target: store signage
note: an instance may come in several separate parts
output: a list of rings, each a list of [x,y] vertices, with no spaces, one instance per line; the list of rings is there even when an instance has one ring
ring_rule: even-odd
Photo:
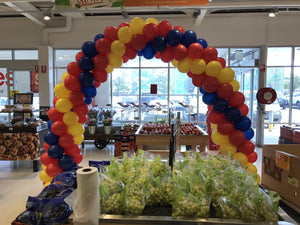
[[[39,84],[38,77],[38,73],[37,73],[33,71],[31,71],[30,74],[30,84],[31,92],[38,93],[39,91]]]
[[[76,8],[87,8],[106,7],[120,7],[124,6],[123,0],[55,0],[55,5],[56,9]]]
[[[276,166],[283,169],[284,170],[289,172],[290,170],[290,157],[287,153],[279,152],[281,151],[276,151]]]
[[[274,102],[276,100],[277,96],[276,91],[274,89],[270,88],[262,88],[260,89],[259,89],[256,95],[256,97],[259,103],[264,104],[270,104]]]
[[[41,67],[41,71],[42,73],[46,73],[47,69],[46,65],[42,65]]]
[[[209,4],[209,0],[124,0],[124,6],[126,7],[145,6],[169,6],[186,5],[207,5]]]
[[[5,76],[1,71],[0,73],[0,86],[5,85],[3,84],[7,85],[8,84],[7,79],[7,73]],[[10,81],[10,86],[13,86],[13,77],[10,76],[9,79]],[[11,75],[14,73],[10,72],[10,75]]]
[[[35,72],[38,73],[39,71],[39,66],[37,65],[35,65]]]

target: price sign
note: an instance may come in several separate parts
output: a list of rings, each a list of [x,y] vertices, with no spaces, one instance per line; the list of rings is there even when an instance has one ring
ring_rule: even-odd
[[[290,156],[282,152],[276,151],[276,166],[283,169],[284,170],[288,172],[290,171]]]

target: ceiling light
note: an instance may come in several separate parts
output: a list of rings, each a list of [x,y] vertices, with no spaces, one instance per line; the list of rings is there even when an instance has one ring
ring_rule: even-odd
[[[274,9],[269,13],[269,17],[273,18],[279,13],[278,9]]]
[[[43,19],[47,21],[51,19],[50,15],[48,14],[46,15],[45,15]]]

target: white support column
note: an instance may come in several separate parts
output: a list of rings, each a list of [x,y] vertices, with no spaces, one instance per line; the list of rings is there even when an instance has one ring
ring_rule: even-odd
[[[52,103],[54,95],[53,90],[54,86],[54,80],[53,59],[53,48],[47,45],[43,45],[38,47],[39,61],[38,63],[39,67],[39,90],[40,106],[53,106],[53,103]],[[47,69],[44,71],[42,70]]]

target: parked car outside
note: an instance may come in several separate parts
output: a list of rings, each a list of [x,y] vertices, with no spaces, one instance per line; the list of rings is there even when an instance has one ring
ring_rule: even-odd
[[[272,123],[277,122],[275,123],[280,123],[282,119],[281,108],[279,103],[277,99],[271,104],[267,104],[265,105],[265,109],[264,122],[267,123]],[[257,110],[254,110],[253,112],[253,116],[252,123],[255,128],[257,117]],[[257,105],[255,103],[254,105],[254,109],[257,109]]]
[[[289,105],[289,103],[288,98],[280,93],[277,93],[277,100],[279,104],[282,109],[286,109]]]

